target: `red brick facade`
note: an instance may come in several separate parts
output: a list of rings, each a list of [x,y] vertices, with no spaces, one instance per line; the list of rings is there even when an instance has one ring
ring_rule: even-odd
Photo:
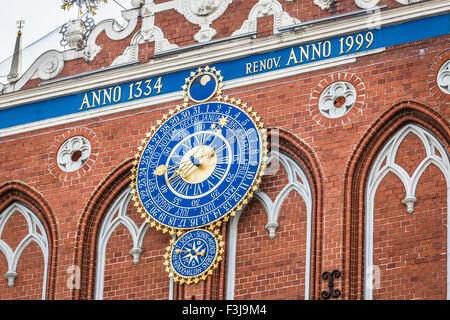
[[[264,177],[260,189],[273,203],[288,184],[309,186],[310,201],[294,188],[281,201],[274,238],[269,237],[267,226],[269,213],[259,197],[254,198],[240,215],[236,230],[233,299],[321,299],[321,292],[328,289],[328,282],[322,279],[322,272],[338,269],[343,275],[333,283],[341,292],[339,299],[363,299],[367,291],[365,258],[367,227],[373,229],[373,265],[378,273],[372,292],[372,299],[448,299],[448,235],[449,167],[442,169],[436,161],[448,162],[450,146],[450,95],[438,88],[436,77],[441,67],[450,58],[449,35],[386,48],[381,52],[357,57],[355,62],[230,89],[224,88],[225,94],[245,102],[256,110],[268,129],[271,150],[277,150],[303,172],[307,181],[297,174],[292,178],[280,160],[278,172]],[[96,299],[99,282],[102,282],[102,299],[169,299],[170,293],[174,299],[226,299],[229,295],[231,222],[222,226],[222,234],[226,240],[225,258],[212,276],[196,285],[171,285],[162,262],[170,236],[150,227],[144,234],[141,253],[137,265],[132,261],[133,237],[123,222],[113,229],[105,245],[102,279],[98,279],[99,259],[98,245],[102,227],[108,213],[114,218],[111,208],[128,187],[130,172],[137,148],[150,127],[170,109],[182,103],[181,99],[163,103],[0,137],[0,217],[13,203],[19,203],[30,209],[43,224],[48,242],[47,280],[43,281],[44,258],[41,248],[33,241],[23,250],[17,265],[17,276],[11,288],[3,277],[9,270],[7,258],[0,250],[0,299],[41,299],[44,282],[46,299]],[[417,183],[413,212],[408,213],[404,200],[407,190],[398,176],[389,171],[381,180],[374,196],[372,225],[366,225],[368,181],[375,163],[386,164],[376,158],[391,139],[407,125],[429,133],[441,146],[430,151],[416,134],[410,133],[400,142],[393,162],[411,176],[432,151],[437,160],[426,166]],[[103,32],[96,40],[103,50],[88,64],[82,58],[66,62],[58,78],[107,67],[123,52],[141,26],[140,17],[135,30],[125,39],[113,41]],[[345,116],[335,119],[326,118],[318,109],[319,98],[325,88],[337,81],[349,81],[356,89],[356,103]],[[155,14],[155,22],[169,42],[180,47],[197,43],[193,37],[200,27],[191,23],[174,9]],[[85,136],[92,145],[91,157],[80,169],[71,173],[63,172],[56,163],[56,154],[62,143],[72,136]],[[321,10],[312,0],[304,1],[278,1],[289,15],[303,22],[360,9],[350,0],[335,2],[329,10]],[[222,16],[210,25],[218,32],[214,40],[230,36],[248,17],[250,11],[258,1],[232,1]],[[0,231],[0,239],[14,251],[27,233],[30,223],[18,212],[13,214]],[[274,20],[269,16],[258,18],[258,38],[278,37],[273,32]],[[154,42],[139,45],[139,61],[145,65],[154,54]],[[139,227],[143,222],[130,201],[125,212],[129,220]],[[22,90],[39,90],[40,79],[29,80]],[[380,1],[392,8],[408,8],[395,1]]]

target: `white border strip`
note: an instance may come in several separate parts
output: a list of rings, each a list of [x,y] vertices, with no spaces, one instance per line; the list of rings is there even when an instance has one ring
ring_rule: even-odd
[[[176,92],[134,101],[96,109],[80,113],[76,113],[60,117],[43,120],[0,130],[0,138],[27,132],[89,119],[91,118],[105,116],[113,114],[157,105],[182,99],[183,95],[182,91]],[[381,53],[386,48],[378,48],[378,49],[367,51],[360,53],[329,59],[285,69],[278,70],[238,79],[226,81],[224,83],[226,89],[231,89],[274,80],[324,69],[356,62],[357,57]]]
[[[3,95],[0,95],[0,109],[31,103],[76,93],[92,90],[97,88],[161,75],[197,67],[203,65],[238,59],[245,56],[262,53],[320,40],[326,38],[331,38],[368,29],[371,19],[375,18],[380,27],[396,24],[446,13],[450,11],[450,3],[446,0],[432,0],[373,13],[368,15],[343,20],[325,24],[321,24],[297,31],[287,32],[263,38],[251,39],[240,39],[168,56],[150,60],[148,63],[143,63],[137,66],[101,72],[97,74],[80,78],[75,81],[69,80]]]

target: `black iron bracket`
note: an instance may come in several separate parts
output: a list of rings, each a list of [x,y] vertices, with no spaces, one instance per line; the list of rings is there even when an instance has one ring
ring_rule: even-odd
[[[337,298],[341,296],[341,291],[338,289],[334,289],[334,284],[333,280],[339,278],[341,275],[341,271],[337,270],[333,270],[332,272],[326,271],[322,273],[322,279],[328,281],[328,283],[329,291],[322,291],[321,296],[324,299]]]

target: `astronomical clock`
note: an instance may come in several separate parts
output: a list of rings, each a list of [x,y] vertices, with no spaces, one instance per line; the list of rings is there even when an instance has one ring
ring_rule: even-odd
[[[197,283],[207,278],[219,264],[222,259],[225,244],[219,228],[246,205],[258,188],[267,160],[267,135],[262,122],[253,109],[237,99],[222,95],[223,85],[221,71],[206,66],[191,73],[182,87],[184,96],[183,104],[172,109],[153,125],[142,140],[137,152],[131,174],[131,182],[134,204],[144,220],[159,231],[172,234],[172,239],[168,247],[164,264],[170,277],[183,284]]]

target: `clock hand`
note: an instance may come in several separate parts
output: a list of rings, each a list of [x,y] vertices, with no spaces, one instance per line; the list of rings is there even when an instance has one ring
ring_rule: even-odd
[[[178,166],[193,160],[190,159],[170,166],[165,165],[161,165],[156,168],[154,172],[154,174],[160,176],[164,175],[167,171],[169,169]]]
[[[180,175],[183,177],[185,177],[188,172],[196,165],[194,164],[193,164],[191,160],[185,162],[183,163],[188,163],[187,165],[179,168],[180,169],[175,170],[175,171],[172,176],[168,179],[168,183],[169,182],[178,175]],[[189,163],[187,162],[191,162]]]
[[[226,117],[219,119],[218,126],[214,124],[210,127],[215,130],[209,134],[209,135],[193,154],[190,156],[189,160],[187,160],[171,166],[161,165],[155,170],[154,174],[161,176],[165,174],[169,168],[175,167],[177,166],[181,166],[186,163],[190,163],[188,165],[189,167],[184,168],[180,168],[174,172],[174,174],[168,179],[168,183],[169,182],[178,175],[181,174],[180,169],[183,169],[183,171],[187,172],[192,169],[193,165],[198,167],[201,163],[199,158],[198,160],[195,156],[202,148],[206,144],[213,134],[221,130],[222,127],[227,124],[228,121]]]
[[[196,151],[192,156],[192,157],[196,157],[195,156],[202,148],[206,144],[213,134],[220,131],[222,127],[226,125],[228,121],[226,117],[224,118],[219,119],[218,124],[220,126],[216,126],[216,124],[213,124],[210,128],[215,130],[209,134],[209,135],[199,147]]]
[[[202,252],[196,252],[197,256],[198,255],[204,256],[205,254],[205,250],[200,251]]]
[[[183,250],[178,249],[174,251],[178,254],[179,254],[183,252],[188,253],[190,253],[190,249],[184,250]]]

